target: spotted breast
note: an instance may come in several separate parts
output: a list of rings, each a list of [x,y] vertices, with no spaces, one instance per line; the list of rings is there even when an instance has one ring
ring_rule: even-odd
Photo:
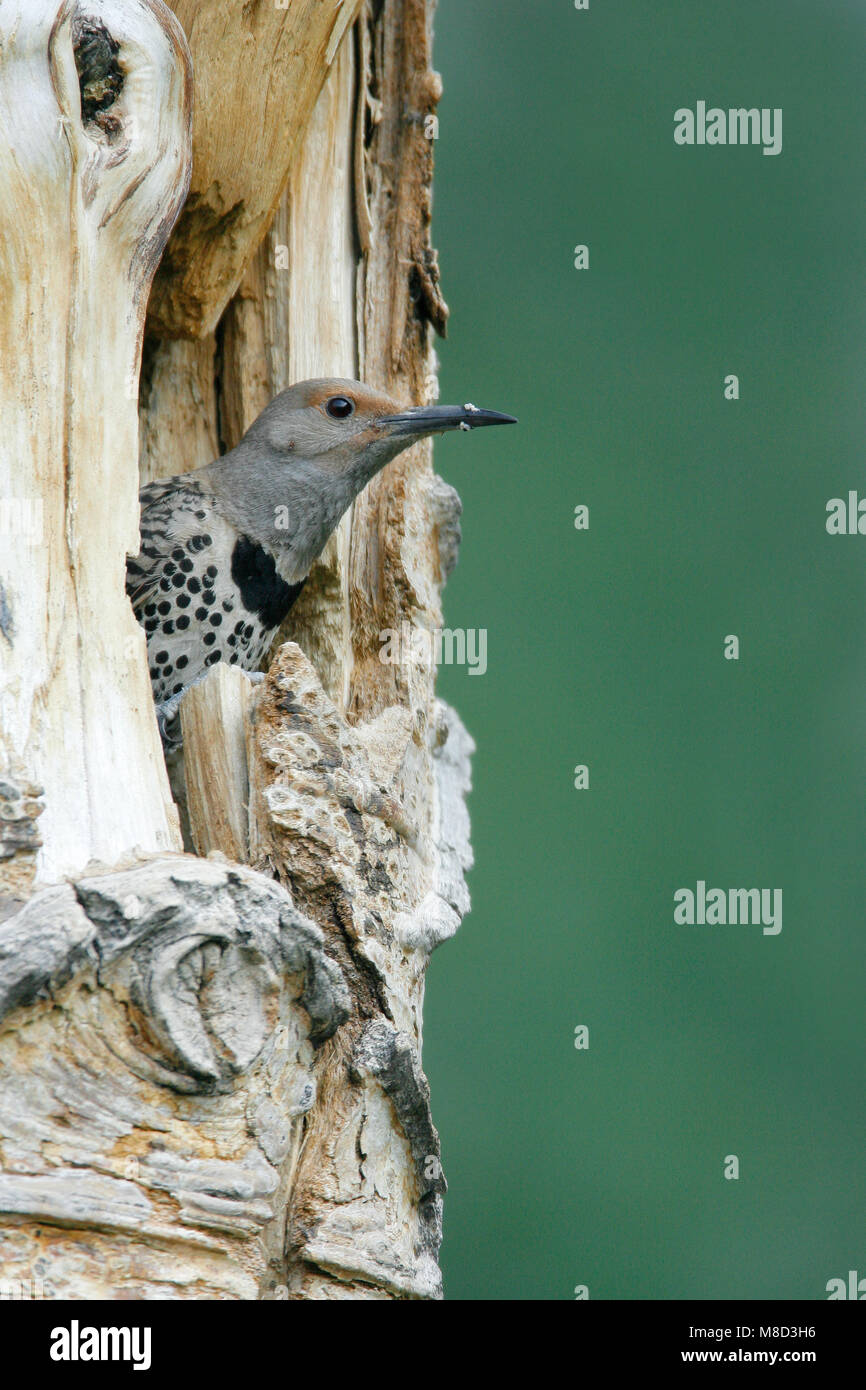
[[[199,481],[177,477],[154,482],[141,490],[141,550],[127,562],[127,590],[136,616],[146,632],[150,676],[157,705],[177,697],[212,665],[221,660],[249,671],[257,669],[277,630],[304,584],[288,584],[280,577],[273,557],[265,548],[241,533],[218,511]]]

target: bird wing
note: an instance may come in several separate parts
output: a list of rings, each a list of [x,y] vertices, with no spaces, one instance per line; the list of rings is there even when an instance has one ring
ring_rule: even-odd
[[[206,530],[208,502],[199,483],[193,479],[170,477],[150,483],[140,490],[141,528],[141,547],[138,555],[127,559],[126,589],[136,615],[157,593],[167,552],[173,541],[184,542],[195,534]]]

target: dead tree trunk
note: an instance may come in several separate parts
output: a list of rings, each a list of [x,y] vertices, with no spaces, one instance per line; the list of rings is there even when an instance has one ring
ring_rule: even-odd
[[[124,553],[137,550],[136,396],[142,481],[189,470],[234,445],[268,398],[310,375],[356,376],[408,403],[436,395],[432,335],[446,319],[429,232],[433,123],[440,82],[430,66],[432,0],[289,0],[285,8],[144,0],[0,0],[4,288],[0,310],[4,522],[0,598],[0,1279],[34,1281],[52,1298],[437,1298],[443,1178],[421,1059],[423,983],[429,951],[455,930],[468,905],[463,873],[470,860],[465,804],[471,744],[456,715],[436,700],[431,666],[380,661],[382,633],[441,625],[440,590],[457,550],[459,499],[432,472],[429,443],[401,455],[362,495],[323,554],[259,685],[221,665],[182,702],[185,766],[173,770],[187,836],[182,847],[151,705],[143,643],[123,594]],[[147,299],[152,275],[186,193],[192,154],[191,186]]]

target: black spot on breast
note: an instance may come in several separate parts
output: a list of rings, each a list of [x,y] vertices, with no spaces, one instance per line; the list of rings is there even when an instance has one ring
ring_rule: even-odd
[[[263,627],[269,629],[277,627],[286,615],[300,592],[304,581],[294,585],[287,584],[277,573],[273,557],[259,545],[246,537],[240,535],[234,547],[231,564],[231,576],[240,591],[242,600],[247,610],[257,615]]]

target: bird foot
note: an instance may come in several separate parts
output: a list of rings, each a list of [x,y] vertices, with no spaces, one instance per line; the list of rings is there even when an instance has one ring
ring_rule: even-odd
[[[182,738],[178,713],[180,702],[185,692],[181,693],[166,701],[155,705],[158,729],[165,754],[172,752],[181,746]]]
[[[182,746],[182,738],[179,711],[180,705],[187,691],[204,679],[209,672],[204,671],[175,695],[155,706],[158,727],[165,753],[173,752]]]

